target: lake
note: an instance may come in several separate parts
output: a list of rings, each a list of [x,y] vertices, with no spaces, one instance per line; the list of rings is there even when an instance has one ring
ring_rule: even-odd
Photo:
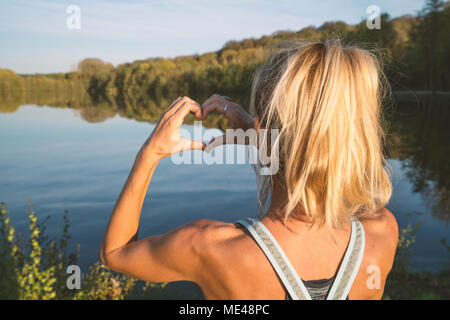
[[[28,226],[27,212],[28,208],[27,200],[31,199],[39,220],[49,216],[46,233],[57,238],[61,233],[63,212],[68,209],[70,222],[70,249],[80,244],[80,254],[79,263],[83,271],[90,264],[98,260],[99,247],[111,212],[132,165],[135,155],[154,127],[152,123],[133,120],[113,113],[104,118],[93,121],[79,110],[35,105],[23,105],[7,113],[0,113],[0,201],[7,203],[12,222],[18,231],[26,233]],[[409,102],[398,105],[387,114],[390,163],[392,168],[393,196],[387,207],[396,215],[400,229],[424,219],[412,248],[414,253],[411,264],[411,269],[437,271],[450,267],[449,251],[441,242],[443,238],[449,244],[449,202],[450,110],[447,105],[423,106],[416,102]],[[140,237],[162,233],[191,220],[204,218],[233,221],[245,216],[257,217],[257,210],[255,176],[251,165],[210,165],[206,164],[176,165],[169,158],[163,160],[157,168],[144,204],[139,233]],[[192,131],[194,126],[184,125],[186,129]]]

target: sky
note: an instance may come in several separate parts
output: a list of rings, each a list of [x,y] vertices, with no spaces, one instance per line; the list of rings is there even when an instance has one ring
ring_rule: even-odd
[[[78,62],[87,57],[102,59],[115,65],[126,62],[153,57],[173,57],[184,55],[200,54],[219,50],[228,40],[237,40],[271,34],[276,31],[285,30],[297,31],[309,25],[319,26],[326,21],[344,21],[350,24],[356,24],[368,17],[366,10],[369,5],[377,5],[382,12],[387,12],[393,17],[416,13],[423,7],[425,0],[266,0],[233,0],[225,1],[203,0],[148,0],[4,0],[0,0],[0,68],[6,68],[22,74],[61,72],[73,70]],[[66,11],[71,4],[80,8],[80,29],[69,29],[66,24],[72,13]]]

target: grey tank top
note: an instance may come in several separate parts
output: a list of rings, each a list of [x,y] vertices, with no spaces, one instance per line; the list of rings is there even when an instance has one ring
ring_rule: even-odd
[[[348,293],[354,281],[362,260],[365,244],[365,236],[362,224],[356,219],[352,221],[351,233],[350,240],[343,259],[336,275],[330,279],[303,281],[298,275],[284,252],[269,230],[260,221],[250,218],[246,218],[235,222],[248,230],[250,234],[269,260],[286,290],[286,299],[299,300],[343,300],[348,299]]]

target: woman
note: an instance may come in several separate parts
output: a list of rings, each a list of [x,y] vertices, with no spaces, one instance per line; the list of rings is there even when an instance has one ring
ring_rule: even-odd
[[[239,105],[215,94],[202,105],[186,97],[178,98],[165,112],[138,154],[131,172],[114,209],[100,251],[100,259],[112,269],[147,281],[160,282],[187,280],[197,283],[207,299],[381,299],[386,279],[392,266],[398,238],[398,228],[394,216],[384,207],[391,195],[391,186],[382,153],[380,118],[382,93],[381,71],[376,58],[370,52],[354,47],[343,47],[338,40],[321,43],[295,44],[274,54],[259,71],[254,80],[251,99],[252,119]],[[162,235],[137,240],[140,213],[148,186],[158,162],[173,153],[191,149],[204,150],[204,142],[184,140],[178,132],[185,116],[192,112],[198,119],[204,119],[213,111],[224,114],[235,128],[279,129],[279,170],[275,175],[259,177],[261,208],[268,207],[259,221],[247,219],[233,224],[211,220],[194,221]],[[270,204],[264,205],[270,193]]]

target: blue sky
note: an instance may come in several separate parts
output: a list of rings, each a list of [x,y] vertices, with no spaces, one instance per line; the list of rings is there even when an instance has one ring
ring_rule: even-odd
[[[378,5],[382,12],[387,12],[393,17],[408,14],[416,14],[422,7],[426,0],[316,0],[312,1],[294,0],[232,0],[228,1],[196,0],[185,1],[179,0],[127,0],[101,0],[97,1],[79,0],[0,0],[0,68],[8,68],[20,73],[67,72],[85,57],[94,57],[116,64],[157,56],[171,57],[216,51],[228,40],[262,36],[281,30],[298,30],[309,25],[320,26],[323,22],[341,20],[351,24],[357,23],[367,17],[366,8],[370,5]],[[78,5],[81,10],[81,30],[70,30],[65,26],[69,15],[65,12],[70,4]]]

